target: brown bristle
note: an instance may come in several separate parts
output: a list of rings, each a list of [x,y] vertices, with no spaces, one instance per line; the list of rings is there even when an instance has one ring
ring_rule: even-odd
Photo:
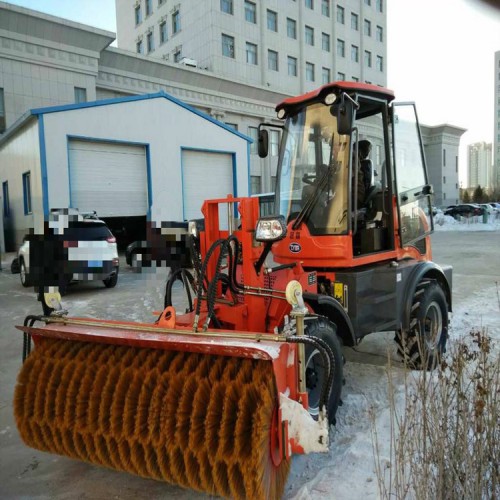
[[[229,469],[228,479],[232,498],[246,500],[247,496],[245,488],[244,479],[238,463],[232,465]]]
[[[215,489],[218,495],[222,496],[229,497],[231,493],[229,485],[228,473],[228,469],[226,463],[222,461],[217,461],[214,465],[213,477]]]
[[[200,474],[200,466],[198,461],[194,453],[188,449],[184,451],[184,460],[186,468],[186,477],[190,488],[194,489],[198,491],[203,491],[202,482]]]
[[[215,495],[229,496],[235,498],[278,498],[282,495],[290,464],[284,460],[278,467],[273,464],[269,447],[272,420],[277,404],[277,399],[272,362],[231,357],[77,342],[43,338],[24,364],[18,379],[14,401],[16,422],[22,439],[30,446],[150,478],[159,479]]]
[[[216,455],[222,460],[230,461],[234,453],[235,435],[235,428],[238,416],[238,403],[240,396],[240,388],[233,382],[228,388],[225,393],[223,405],[224,412],[220,423],[219,442],[219,448]]]
[[[188,448],[189,442],[189,435],[191,423],[191,418],[193,411],[193,403],[197,388],[198,382],[194,377],[188,379],[186,383],[183,385],[181,398],[178,403],[176,414],[176,428],[175,433],[176,441],[182,449]]]
[[[196,452],[200,452],[205,447],[206,433],[206,422],[207,410],[209,406],[210,398],[211,394],[210,385],[207,379],[200,379],[197,391],[194,397],[191,419],[191,426],[189,432],[189,448]]]

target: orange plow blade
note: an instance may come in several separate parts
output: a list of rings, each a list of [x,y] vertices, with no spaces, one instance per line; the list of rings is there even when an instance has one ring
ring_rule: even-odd
[[[42,327],[18,327],[33,337],[36,347],[26,360],[19,375],[14,402],[16,422],[23,440],[31,447],[146,477],[164,481],[210,494],[236,498],[281,498],[290,466],[286,428],[280,420],[279,393],[284,392],[295,374],[288,361],[294,347],[273,334],[259,340],[258,334],[212,331],[196,334],[188,331],[163,329],[152,325],[65,318],[51,320]]]

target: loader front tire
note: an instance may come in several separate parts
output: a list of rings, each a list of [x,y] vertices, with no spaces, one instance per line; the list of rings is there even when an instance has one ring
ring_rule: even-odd
[[[408,330],[397,332],[396,339],[398,350],[404,361],[410,368],[431,370],[436,367],[445,351],[446,343],[448,336],[448,308],[446,298],[443,290],[437,282],[424,280],[417,286],[412,303],[410,313],[410,322]]]
[[[333,383],[328,401],[327,410],[328,418],[330,424],[335,424],[335,416],[341,400],[341,394],[343,383],[343,364],[344,364],[340,341],[337,335],[337,329],[335,324],[323,317],[313,317],[305,321],[305,332],[307,336],[320,338],[325,341],[329,346],[333,354],[335,362],[333,367],[334,373]],[[309,402],[309,412],[313,418],[317,418],[319,414],[319,404],[320,396],[323,384],[327,375],[327,369],[324,365],[323,359],[318,350],[311,346],[306,345],[305,349],[306,373],[306,384]]]

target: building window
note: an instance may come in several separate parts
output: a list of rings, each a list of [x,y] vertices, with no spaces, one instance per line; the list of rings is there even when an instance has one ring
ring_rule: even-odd
[[[2,184],[3,202],[3,216],[7,218],[10,214],[10,203],[9,198],[8,181],[4,181]]]
[[[0,87],[0,133],[3,133],[6,129],[6,119],[5,106],[4,93],[4,89]]]
[[[343,40],[339,39],[337,39],[337,55],[341,57],[345,57],[345,43]]]
[[[351,79],[353,82],[359,82],[359,78],[358,77],[352,76]]]
[[[328,68],[323,67],[322,70],[322,84],[326,84],[330,82],[330,69]]]
[[[345,24],[345,10],[343,7],[339,6],[337,6],[337,11],[336,9],[337,17],[337,22],[342,23],[340,24]]]
[[[277,13],[273,11],[268,9],[267,12],[267,28],[272,31],[276,32],[278,31],[277,20]]]
[[[257,154],[258,152],[258,128],[256,127],[248,127],[248,135],[253,141],[250,146],[250,150],[251,154]]]
[[[136,52],[140,54],[144,53],[143,52],[143,44],[142,40],[139,40],[136,44]]]
[[[175,34],[179,32],[181,28],[180,10],[176,10],[172,15],[172,34]]]
[[[246,21],[251,23],[256,24],[256,4],[247,0],[246,0],[244,5],[245,7],[245,19]]]
[[[351,28],[357,31],[359,30],[359,17],[357,14],[353,13],[351,13]]]
[[[381,13],[383,12],[383,0],[376,0],[376,10]]]
[[[222,55],[227,57],[234,58],[235,58],[234,41],[234,37],[229,36],[224,34],[222,34]]]
[[[312,10],[313,8],[313,0],[305,0],[305,4],[306,8],[308,8]]]
[[[270,152],[271,156],[278,156],[279,152],[279,143],[280,135],[279,131],[275,130],[271,130],[270,133]]]
[[[383,27],[379,26],[377,26],[376,29],[376,40],[379,42],[383,42]]]
[[[151,15],[153,11],[152,0],[145,0],[145,5],[146,17]]]
[[[377,56],[376,61],[376,68],[377,70],[382,72],[383,70],[383,57],[381,56]]]
[[[139,5],[137,6],[136,6],[134,10],[135,18],[135,24],[136,26],[140,24],[142,21],[142,17],[141,6]]]
[[[313,28],[309,26],[305,26],[305,42],[307,45],[314,46],[314,30]]]
[[[443,176],[443,184],[447,183],[446,182],[446,176]]]
[[[371,0],[364,0],[365,5],[370,6],[371,6]]]
[[[166,0],[158,0],[158,6],[160,6],[164,4],[165,2],[166,4]]]
[[[74,90],[75,103],[82,103],[87,102],[87,92],[86,88],[75,87]]]
[[[290,38],[295,39],[297,38],[296,21],[290,18],[287,18],[287,36]]]
[[[364,57],[365,66],[371,68],[372,66],[372,56],[371,52],[365,50]]]
[[[249,64],[257,65],[257,45],[252,43],[246,42],[246,62]]]
[[[289,56],[288,57],[288,75],[291,76],[297,76],[297,58]]]
[[[345,81],[345,73],[339,72],[337,74],[337,80],[341,81]]]
[[[315,80],[315,71],[314,64],[312,63],[306,62],[306,81],[314,82]]]
[[[371,37],[371,23],[370,21],[365,19],[364,22],[364,34]]]
[[[149,53],[153,52],[155,48],[154,45],[154,34],[152,31],[147,34],[147,49],[148,53]]]
[[[167,34],[167,25],[166,21],[162,21],[159,26],[160,30],[160,44],[162,44],[166,42],[168,37]]]
[[[446,200],[446,193],[443,192],[443,200]]]
[[[32,213],[31,194],[31,187],[30,172],[22,173],[23,192],[24,210],[24,214],[27,215]]]
[[[272,50],[268,50],[268,68],[269,70],[278,71],[278,52]]]
[[[330,17],[330,0],[322,0],[322,14],[327,17]]]
[[[325,51],[330,52],[330,35],[325,33],[322,33],[322,49]]]
[[[226,122],[225,124],[232,129],[236,131],[238,131],[238,125],[234,123]]]
[[[353,45],[351,47],[351,60],[355,62],[359,62],[359,49],[357,46]]]
[[[220,8],[222,12],[227,13],[232,15],[233,13],[233,0],[220,0]]]
[[[251,194],[259,194],[262,192],[261,181],[261,177],[259,176],[252,176],[250,177],[251,185]]]
[[[446,166],[446,149],[443,149],[443,166]]]
[[[182,51],[180,50],[176,50],[174,53],[174,61],[175,63],[179,63],[181,61],[182,57]]]

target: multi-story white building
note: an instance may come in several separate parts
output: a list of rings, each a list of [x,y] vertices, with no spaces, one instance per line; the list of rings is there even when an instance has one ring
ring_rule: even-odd
[[[468,153],[467,157],[468,165],[468,187],[473,188],[480,186],[484,189],[492,189],[495,183],[492,159],[492,143],[480,142],[468,145]]]
[[[500,188],[500,51],[496,51],[495,55],[494,82],[495,80],[494,91],[494,127],[493,150],[493,172],[494,178],[493,180],[495,188]]]
[[[201,3],[190,0],[121,0],[116,2],[118,47],[153,57],[198,67],[218,75],[255,85],[265,86],[283,93],[295,95],[306,92],[324,83],[336,80],[353,80],[386,86],[387,77],[386,9],[384,0],[252,0],[205,0]]]
[[[460,203],[459,191],[460,187],[459,182],[459,151],[460,137],[467,131],[465,129],[447,124],[435,126],[429,126],[421,125],[422,138],[424,145],[429,177],[429,182],[432,184],[434,192],[434,204],[437,206],[446,206]]]

